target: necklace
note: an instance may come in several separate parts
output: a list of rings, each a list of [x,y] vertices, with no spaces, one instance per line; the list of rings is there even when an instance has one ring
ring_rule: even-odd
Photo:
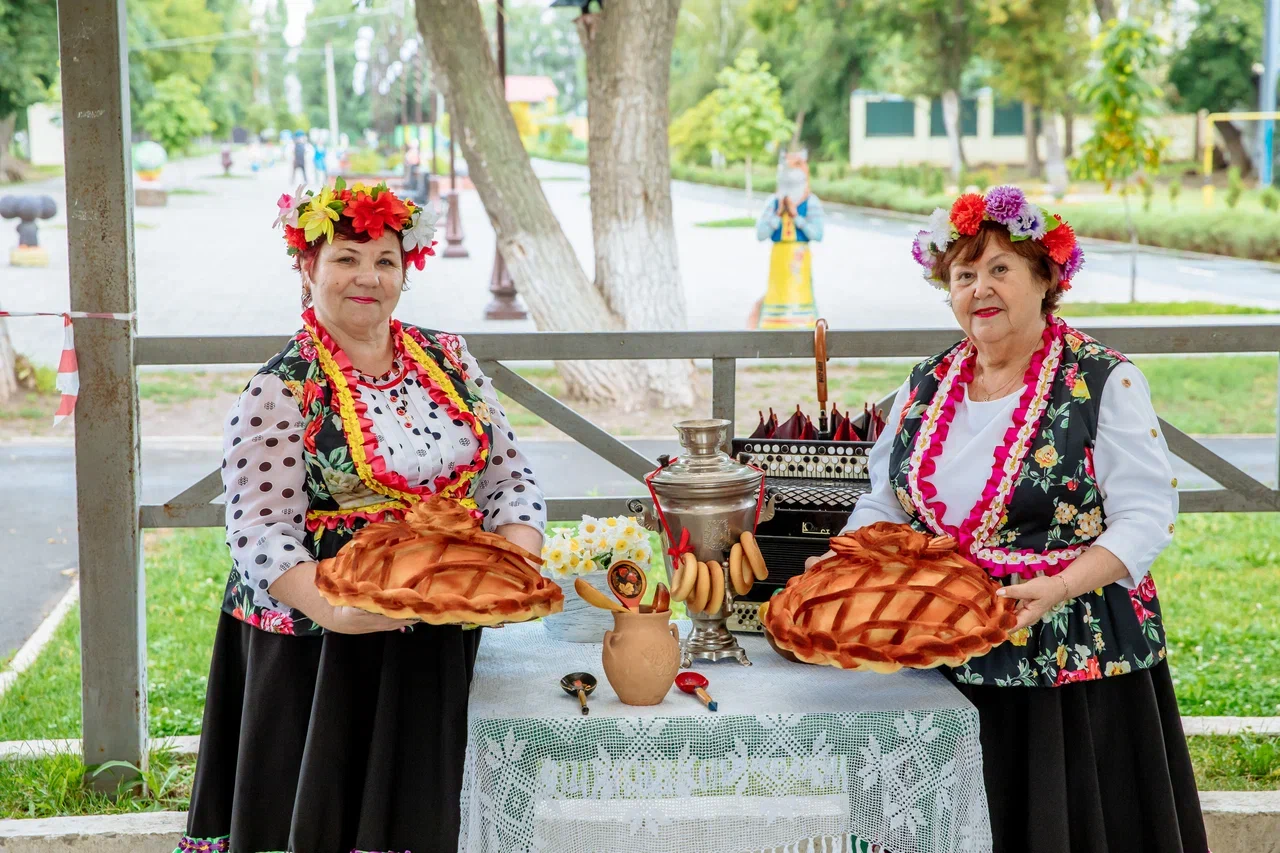
[[[976,402],[987,402],[993,400],[998,399],[1006,393],[1020,380],[1024,377],[1025,371],[1025,365],[1010,378],[993,391],[987,383],[985,373],[979,382],[982,386],[981,398],[973,400]]]

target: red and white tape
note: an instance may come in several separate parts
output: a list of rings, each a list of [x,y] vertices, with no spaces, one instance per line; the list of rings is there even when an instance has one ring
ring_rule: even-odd
[[[77,319],[104,319],[124,321],[132,321],[136,315],[132,313],[70,312],[10,312],[0,310],[0,318],[19,317],[62,317],[64,330],[63,343],[56,379],[56,387],[61,393],[59,404],[54,416],[54,426],[58,425],[74,413],[79,389],[78,363],[74,345],[74,338],[72,320]]]

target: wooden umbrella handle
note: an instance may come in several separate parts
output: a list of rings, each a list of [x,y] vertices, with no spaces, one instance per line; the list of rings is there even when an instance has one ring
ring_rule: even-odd
[[[826,333],[828,326],[826,319],[817,319],[815,326],[814,339],[817,388],[817,397],[821,411],[825,414],[828,398],[827,369],[828,356],[826,342]]]

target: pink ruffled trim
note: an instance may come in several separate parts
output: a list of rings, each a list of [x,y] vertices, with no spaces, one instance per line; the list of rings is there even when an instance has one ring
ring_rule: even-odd
[[[973,378],[976,353],[970,342],[963,343],[947,357],[963,356],[957,371],[949,371],[950,386],[945,388],[945,399],[931,432],[921,436],[926,443],[914,482],[919,494],[911,497],[925,519],[939,533],[949,534],[957,539],[961,550],[974,554],[990,530],[980,532],[984,517],[997,522],[1012,497],[1013,488],[1005,488],[1001,498],[1002,485],[1015,482],[1032,442],[1027,442],[1019,459],[1006,471],[1015,444],[1028,422],[1032,407],[1039,409],[1030,435],[1035,434],[1044,411],[1044,402],[1052,386],[1052,376],[1039,388],[1045,363],[1056,342],[1061,341],[1066,326],[1059,319],[1050,316],[1042,337],[1042,345],[1033,356],[1024,375],[1024,389],[1003,442],[995,451],[992,470],[981,496],[958,529],[943,522],[948,507],[937,499],[937,490],[928,479],[936,472],[936,458],[941,452],[960,401]],[[1017,573],[1029,578],[1038,569],[1004,565],[999,575]],[[996,512],[996,503],[1001,503],[1001,512]]]

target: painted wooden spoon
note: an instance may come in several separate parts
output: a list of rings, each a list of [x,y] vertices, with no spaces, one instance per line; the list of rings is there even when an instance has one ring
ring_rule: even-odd
[[[647,588],[647,582],[644,571],[634,562],[627,560],[615,560],[609,567],[606,573],[606,580],[615,597],[629,610],[639,612],[640,602]]]

